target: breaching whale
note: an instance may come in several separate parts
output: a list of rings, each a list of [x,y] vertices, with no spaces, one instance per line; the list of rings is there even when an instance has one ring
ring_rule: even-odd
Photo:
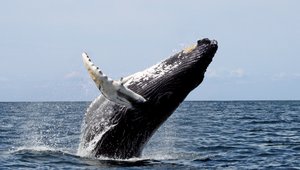
[[[84,64],[92,78],[102,94],[92,102],[86,111],[82,129],[81,141],[78,151],[82,154],[91,156],[124,159],[140,156],[145,145],[153,134],[166,119],[171,115],[190,92],[202,82],[207,68],[211,62],[218,48],[217,41],[207,39],[198,40],[196,44],[147,69],[116,81],[109,78],[96,66],[92,62],[86,53],[82,54]]]

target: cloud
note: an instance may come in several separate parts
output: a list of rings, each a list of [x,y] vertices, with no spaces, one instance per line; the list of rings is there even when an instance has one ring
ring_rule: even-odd
[[[218,74],[220,74],[217,70],[213,69],[208,69],[206,73],[206,76],[210,78],[215,78],[221,76]]]
[[[73,71],[71,72],[70,72],[64,75],[65,80],[66,79],[70,79],[79,78],[83,75],[81,75],[81,72],[77,71]]]
[[[279,72],[281,73],[277,73],[271,76],[272,81],[273,80],[277,80],[275,81],[280,80],[289,80],[296,79],[300,79],[300,73],[293,73]]]
[[[206,76],[210,78],[242,78],[246,76],[246,73],[244,69],[240,68],[235,68],[237,69],[208,69],[206,73]]]
[[[272,77],[273,80],[279,80],[284,79],[288,76],[287,75],[285,72],[281,72],[281,73],[274,74]]]
[[[233,77],[241,78],[245,76],[245,72],[244,69],[240,68],[236,68],[238,69],[232,70],[230,72],[230,76]]]

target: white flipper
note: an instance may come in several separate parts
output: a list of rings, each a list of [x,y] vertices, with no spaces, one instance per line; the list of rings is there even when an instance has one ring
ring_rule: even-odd
[[[133,102],[134,103],[143,103],[147,101],[140,95],[136,93],[124,86],[122,82],[122,77],[120,81],[115,81],[109,78],[104,74],[103,74],[101,70],[91,62],[91,60],[86,53],[83,53],[82,56],[84,65],[88,71],[89,74],[94,81],[98,88],[105,97],[109,100],[118,104],[128,106],[126,107],[131,107]]]

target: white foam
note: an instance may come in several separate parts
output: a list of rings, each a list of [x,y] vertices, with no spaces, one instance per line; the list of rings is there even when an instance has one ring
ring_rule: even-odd
[[[104,130],[102,130],[102,132],[93,138],[93,140],[87,143],[86,143],[83,141],[81,141],[76,155],[83,157],[88,157],[92,156],[93,151],[95,148],[97,144],[97,143],[107,131],[113,127],[114,126],[106,126]]]
[[[47,146],[22,146],[20,147],[19,147],[15,149],[11,150],[14,152],[17,152],[26,150],[37,151],[59,151],[58,149]]]

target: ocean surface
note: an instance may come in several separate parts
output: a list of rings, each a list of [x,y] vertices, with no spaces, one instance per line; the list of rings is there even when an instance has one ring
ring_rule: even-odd
[[[300,169],[300,101],[200,101],[198,102],[183,102],[173,115],[162,126],[151,139],[140,158],[134,158],[126,160],[102,159],[83,157],[77,154],[80,138],[81,126],[85,110],[90,102],[12,102],[0,103],[0,169],[120,169]]]

